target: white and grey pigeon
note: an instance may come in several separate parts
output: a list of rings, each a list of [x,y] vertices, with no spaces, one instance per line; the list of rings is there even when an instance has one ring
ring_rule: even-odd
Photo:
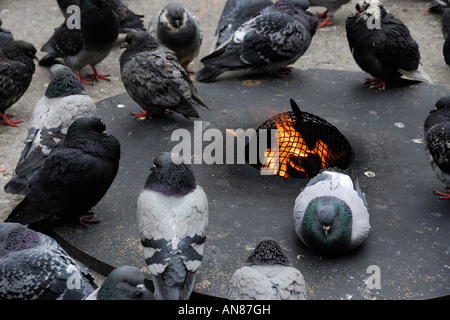
[[[226,71],[245,70],[255,73],[276,73],[297,61],[307,50],[310,45],[318,24],[318,18],[308,11],[309,5],[308,0],[278,0],[275,4],[264,9],[260,14],[244,23],[234,32],[226,43],[215,51],[200,60],[205,66],[195,75],[200,82],[211,82]]]
[[[83,300],[97,288],[93,276],[64,250],[53,238],[25,227],[21,224],[4,222],[0,224],[0,300]]]
[[[143,189],[138,198],[136,212],[139,232],[146,264],[151,275],[155,289],[154,293],[157,300],[188,300],[192,292],[195,281],[196,273],[202,262],[207,231],[209,210],[207,197],[202,187],[197,184],[193,171],[188,164],[184,163],[182,158],[177,155],[165,152],[154,157],[154,164]]]
[[[326,8],[326,12],[319,13],[316,15],[320,18],[324,18],[325,19],[319,22],[318,28],[321,28],[325,26],[329,26],[333,24],[332,20],[331,19],[333,15],[333,13],[340,9],[343,5],[351,1],[352,0],[309,0],[311,8],[312,7],[317,6]]]
[[[14,37],[10,30],[6,29],[2,27],[3,23],[3,22],[0,18],[0,49],[1,49],[6,45],[14,40]]]
[[[338,254],[359,247],[367,238],[370,231],[370,221],[368,207],[365,195],[360,189],[357,177],[352,178],[346,173],[336,168],[332,168],[322,172],[312,179],[308,183],[296,198],[293,213],[295,231],[301,241],[313,251],[322,254]]]
[[[176,55],[181,66],[187,70],[188,66],[199,53],[203,39],[203,35],[198,18],[188,9],[180,3],[176,2],[170,2],[153,16],[149,24],[148,29],[149,33],[161,44],[172,50]],[[194,73],[189,71],[187,73]]]
[[[304,278],[300,271],[294,267],[290,265],[289,261],[278,242],[272,239],[264,239],[258,243],[255,249],[249,256],[241,268],[237,269],[232,275],[229,284],[228,298],[231,300],[306,300],[307,298]]]
[[[380,0],[364,0],[357,3],[355,7],[357,12],[349,16],[346,21],[346,29],[349,46],[352,54],[356,62],[361,69],[375,78],[367,78],[365,82],[371,84],[370,88],[385,89],[386,83],[403,77],[415,81],[432,83],[432,81],[423,69],[420,60],[421,58],[418,44],[412,37],[407,27],[401,20],[397,19],[391,14],[387,12]]]
[[[97,73],[96,65],[107,57],[115,44],[117,40],[119,32],[119,19],[117,15],[111,7],[107,0],[80,0],[79,3],[80,12],[79,17],[79,26],[70,24],[73,20],[70,15],[54,32],[50,39],[42,46],[41,51],[48,53],[40,60],[40,65],[45,66],[49,66],[58,62],[58,58],[63,59],[65,64],[71,68],[77,75],[82,83],[90,85],[92,81],[88,78],[83,78],[81,74],[81,70],[88,65],[92,68],[93,72],[92,78],[96,80],[101,79],[109,81],[109,76]]]
[[[258,15],[262,10],[274,4],[273,0],[227,0],[215,31],[215,37],[213,51],[220,47],[227,41],[230,37],[242,24]]]
[[[99,288],[98,288],[88,296],[85,300],[155,300],[154,296],[145,286],[143,273],[137,267],[126,265],[122,265],[113,270],[107,277]]]
[[[35,65],[33,59],[38,60],[36,56],[36,48],[30,43],[20,40],[14,40],[5,45],[0,51],[0,124],[2,123],[6,125],[16,126],[24,120],[10,120],[15,114],[7,114],[6,110],[16,103],[26,92],[31,82],[35,69]]]
[[[435,190],[434,193],[440,196],[440,199],[450,199],[450,96],[440,98],[436,103],[436,108],[429,113],[424,123],[425,149],[427,158],[429,161],[433,170],[440,181],[441,181],[446,185],[447,193],[443,193]]]
[[[443,35],[445,40],[444,41],[443,50],[444,60],[449,70],[450,70],[450,8],[447,8],[442,16],[442,29]]]
[[[51,79],[44,96],[37,102],[32,113],[27,137],[24,143],[23,149],[13,176],[9,182],[5,185],[4,190],[9,193],[26,195],[29,191],[29,183],[32,179],[34,175],[50,153],[66,135],[69,127],[77,118],[84,117],[95,117],[97,112],[95,103],[87,94],[82,84],[76,75],[66,66],[59,64],[55,64],[50,69]]]
[[[132,32],[127,35],[124,44],[120,47],[127,49],[120,55],[120,62],[121,78],[126,90],[129,95],[144,111],[139,113],[132,113],[137,117],[145,117],[155,115],[162,115],[168,112],[174,112],[179,113],[187,118],[192,117],[199,118],[198,108],[208,108],[203,101],[189,76],[183,67],[179,63],[173,51],[164,46],[159,44],[148,32]]]

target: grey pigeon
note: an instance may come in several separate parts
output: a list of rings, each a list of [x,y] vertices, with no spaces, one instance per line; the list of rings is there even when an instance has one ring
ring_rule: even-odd
[[[193,13],[178,2],[171,2],[153,16],[148,27],[149,33],[161,44],[172,50],[176,55],[179,62],[183,68],[187,69],[188,66],[199,53],[203,38],[202,30],[198,19]]]
[[[308,11],[303,11],[310,6],[307,0],[278,0],[275,4],[264,9],[260,14],[241,25],[233,34],[227,43],[212,53],[201,59],[204,66],[196,75],[198,80],[204,82],[212,81],[224,72],[238,70],[249,70],[255,73],[275,73],[298,60],[308,49],[318,24],[318,19]]]
[[[92,275],[63,249],[53,238],[25,227],[21,224],[4,222],[0,226],[0,300],[83,300],[97,288]]]
[[[155,300],[153,295],[146,287],[144,283],[144,275],[139,269],[133,266],[124,265],[116,268],[109,274],[100,287],[90,294],[85,300]]]
[[[308,183],[296,198],[293,213],[295,230],[299,238],[307,247],[320,254],[338,254],[355,248],[362,244],[368,237],[370,229],[369,213],[365,195],[360,189],[356,178],[352,178],[341,170],[333,168],[322,172],[312,179]]]
[[[444,37],[444,41],[443,50],[444,60],[449,70],[450,70],[450,7],[449,9],[448,7],[442,16],[442,30]]]
[[[0,49],[1,49],[9,43],[13,41],[14,39],[13,35],[10,30],[6,29],[2,27],[3,23],[3,22],[0,18]]]
[[[272,5],[273,5],[273,0],[227,0],[215,31],[216,38],[214,42],[214,50],[222,46],[230,37],[242,24],[258,15],[262,10]]]
[[[182,158],[177,155],[169,153],[160,153],[154,159],[154,164],[137,201],[137,216],[138,228],[146,264],[151,275],[155,289],[155,297],[159,300],[188,300],[193,289],[196,273],[202,262],[208,223],[208,201],[205,192],[197,183],[192,170],[188,164],[184,163]]]
[[[130,10],[127,5],[120,0],[106,0],[107,4],[115,11],[119,18],[120,27],[119,28],[119,33],[128,33],[132,31],[145,31],[144,25],[142,19],[144,15],[137,14]],[[70,10],[69,6],[73,5],[80,6],[80,0],[57,0],[60,9],[62,13],[66,18],[74,13]]]
[[[378,0],[366,0],[357,2],[356,7],[357,12],[351,15],[347,18],[346,25],[347,37],[351,52],[356,62],[362,70],[372,75],[375,78],[367,78],[365,82],[371,84],[370,88],[385,89],[386,83],[404,77],[412,81],[432,82],[430,78],[423,69],[420,62],[420,54],[418,45],[403,22],[386,11],[382,3]]]
[[[352,0],[309,0],[311,8],[312,7],[316,6],[325,7],[326,11],[318,14],[318,17],[323,18],[325,19],[323,20],[319,23],[318,28],[323,28],[321,27],[332,25],[333,23],[331,19],[333,15],[333,13],[337,11],[343,5],[351,1]]]
[[[437,0],[433,1],[429,8],[429,11],[435,13],[440,13],[447,8],[449,8],[450,6],[450,0]]]
[[[446,185],[447,193],[433,191],[440,196],[440,199],[450,199],[450,96],[439,99],[436,103],[436,108],[429,113],[424,123],[425,146],[426,156],[430,163],[432,168],[439,180],[443,182]]]
[[[6,220],[8,222],[15,222],[26,224],[33,228],[39,228],[44,227],[49,219],[56,217],[69,222],[79,222],[84,226],[88,223],[95,223],[99,221],[92,219],[91,208],[101,200],[111,185],[118,171],[120,154],[120,143],[116,138],[106,132],[106,125],[98,118],[82,117],[75,120],[70,126],[62,143],[49,154],[30,183],[30,190],[24,199],[15,207]]]
[[[145,32],[131,32],[126,37],[125,42],[121,47],[127,49],[120,55],[120,62],[121,78],[127,92],[130,96],[144,111],[140,113],[132,113],[138,117],[144,117],[152,115],[161,115],[168,111],[173,111],[181,114],[187,118],[192,117],[199,117],[198,108],[203,107],[208,108],[203,101],[186,71],[179,63],[173,51],[161,45],[149,34]]]
[[[258,243],[255,249],[249,256],[242,267],[238,269],[233,273],[229,283],[228,299],[232,300],[306,300],[306,293],[305,282],[303,276],[299,270],[291,266],[287,257],[283,252],[278,242],[272,239],[264,239]]]
[[[110,80],[108,75],[99,74],[96,69],[96,65],[106,58],[115,44],[118,37],[119,27],[119,19],[106,0],[80,0],[79,28],[71,23],[73,19],[70,17],[56,29],[50,39],[42,46],[41,51],[49,53],[40,60],[40,64],[44,66],[49,66],[57,62],[58,58],[62,58],[65,64],[71,68],[77,75],[82,83],[90,85],[91,83],[90,79],[82,77],[81,71],[84,67],[89,65],[94,72],[91,76],[96,80],[101,79],[106,80]]]
[[[14,121],[10,119],[15,114],[6,114],[6,110],[16,103],[23,95],[27,90],[31,82],[35,69],[35,65],[33,59],[38,59],[35,55],[37,50],[33,45],[24,41],[19,40],[8,43],[0,52],[0,123],[12,126],[16,126],[24,120],[18,120]]]
[[[92,117],[96,116],[96,106],[94,102],[87,94],[82,84],[75,74],[67,67],[60,64],[55,64],[50,69],[51,75],[51,79],[44,96],[37,102],[32,113],[27,137],[24,144],[21,155],[12,178],[5,186],[4,190],[9,193],[26,195],[29,191],[29,183],[45,159],[49,154],[66,135],[69,127],[78,117]]]

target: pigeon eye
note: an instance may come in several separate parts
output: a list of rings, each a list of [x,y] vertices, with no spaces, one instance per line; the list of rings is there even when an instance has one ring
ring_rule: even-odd
[[[136,42],[136,40],[134,38],[132,41],[131,39],[131,44],[135,44]]]
[[[127,285],[130,283],[126,280],[124,280],[124,283]]]

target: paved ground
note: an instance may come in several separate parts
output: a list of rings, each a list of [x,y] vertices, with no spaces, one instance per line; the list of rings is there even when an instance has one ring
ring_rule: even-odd
[[[440,28],[440,15],[425,14],[431,1],[417,0],[384,0],[387,9],[397,17],[403,20],[420,46],[423,66],[436,85],[450,87],[450,73],[445,66],[442,54],[443,37]],[[14,206],[20,201],[21,197],[3,193],[3,186],[10,178],[19,157],[29,124],[29,117],[36,103],[43,95],[49,80],[48,68],[37,66],[31,85],[23,97],[8,111],[16,114],[16,118],[26,120],[17,128],[0,125],[0,221],[4,220]],[[3,26],[11,30],[16,38],[33,43],[38,50],[39,58],[45,55],[39,50],[52,34],[54,29],[63,21],[55,0],[35,0],[36,5],[30,6],[30,1],[22,0],[0,0],[0,17],[3,21]],[[294,66],[300,68],[314,68],[361,71],[352,58],[347,43],[344,24],[346,16],[353,11],[356,0],[353,0],[335,13],[334,26],[318,30],[308,51]],[[178,0],[199,17],[204,33],[204,42],[200,55],[189,68],[195,71],[201,68],[200,58],[210,52],[216,26],[226,0]],[[112,82],[102,81],[86,88],[88,93],[96,102],[117,94],[125,92],[120,76],[118,60],[121,53],[120,45],[125,35],[121,35],[116,47],[104,62],[98,65],[99,72],[111,75]],[[145,15],[145,26],[147,26],[152,15],[170,1],[130,0],[126,2],[133,11]],[[313,12],[320,8],[312,8]],[[85,73],[90,71],[87,67]]]

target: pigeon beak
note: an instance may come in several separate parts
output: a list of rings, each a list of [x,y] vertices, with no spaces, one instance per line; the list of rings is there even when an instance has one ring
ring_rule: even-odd
[[[120,49],[127,48],[128,44],[129,43],[125,42],[120,46]]]
[[[39,62],[39,58],[35,55],[34,54],[33,59],[36,60],[38,62]]]
[[[105,136],[109,136],[110,135],[106,132],[108,131],[103,131],[101,134]]]
[[[328,232],[330,228],[330,226],[322,225],[323,231],[324,229],[325,236],[329,235],[328,234]]]

